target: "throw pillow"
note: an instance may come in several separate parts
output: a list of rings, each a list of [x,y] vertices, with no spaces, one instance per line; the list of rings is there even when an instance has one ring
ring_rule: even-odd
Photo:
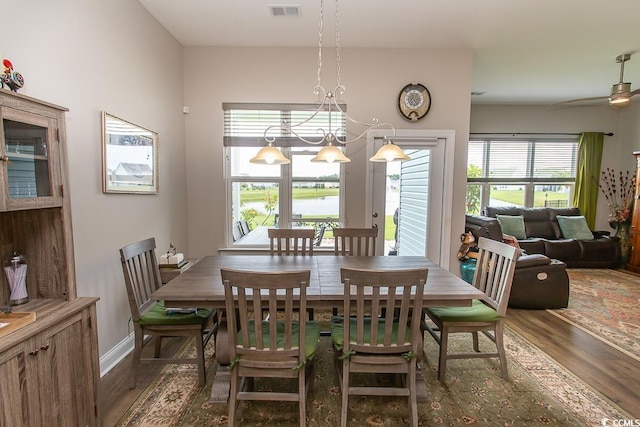
[[[497,214],[496,217],[501,226],[503,233],[514,236],[517,239],[522,240],[527,238],[526,236],[523,216],[517,216],[501,215]]]
[[[584,216],[564,216],[558,215],[556,217],[563,236],[566,239],[593,240],[594,238],[593,234],[588,226]]]

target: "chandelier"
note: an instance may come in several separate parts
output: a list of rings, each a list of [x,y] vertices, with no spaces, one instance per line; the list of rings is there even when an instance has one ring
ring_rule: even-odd
[[[336,13],[335,43],[336,47],[336,71],[337,81],[335,89],[327,91],[322,84],[322,52],[323,30],[324,0],[320,0],[320,10],[317,83],[313,91],[315,95],[323,97],[319,107],[307,118],[298,124],[292,124],[283,121],[278,125],[268,126],[264,132],[264,138],[267,142],[267,146],[262,148],[250,161],[251,163],[266,164],[287,164],[291,162],[280,150],[273,145],[277,137],[271,133],[279,133],[283,131],[310,145],[325,145],[311,161],[331,163],[336,162],[342,163],[351,161],[342,151],[339,147],[360,139],[371,129],[382,128],[389,128],[390,135],[383,136],[383,146],[369,160],[373,162],[381,162],[402,161],[411,159],[393,141],[396,135],[396,129],[389,123],[380,123],[378,119],[374,118],[369,122],[361,122],[348,116],[339,104],[338,97],[346,92],[346,88],[341,84],[340,67],[340,28],[338,0],[335,1]],[[316,129],[318,135],[315,139],[306,135],[301,135],[297,130],[318,116],[321,112],[328,115],[328,129]],[[348,121],[364,129],[351,140],[346,137],[346,129],[340,126],[334,129],[332,115],[340,114]],[[337,137],[343,133],[345,137]]]

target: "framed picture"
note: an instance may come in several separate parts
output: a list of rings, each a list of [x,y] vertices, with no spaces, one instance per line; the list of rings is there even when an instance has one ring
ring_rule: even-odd
[[[103,192],[112,193],[157,194],[159,190],[158,173],[158,135],[154,132],[103,111],[102,115],[103,145]]]

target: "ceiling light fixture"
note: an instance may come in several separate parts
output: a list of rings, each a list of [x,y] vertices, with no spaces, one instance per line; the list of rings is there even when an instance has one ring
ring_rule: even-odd
[[[631,99],[631,83],[624,83],[621,81],[620,83],[613,85],[611,90],[611,94],[609,98],[609,103],[612,105],[619,105],[628,103]]]
[[[380,123],[378,119],[374,118],[369,122],[361,122],[348,116],[339,105],[338,97],[346,92],[346,88],[341,84],[340,67],[340,28],[338,0],[335,1],[335,12],[336,24],[335,33],[336,55],[336,70],[337,82],[334,91],[327,91],[322,84],[322,55],[324,0],[320,0],[320,10],[318,56],[317,84],[314,89],[314,94],[322,96],[322,101],[316,110],[305,120],[300,123],[292,124],[284,121],[280,124],[267,127],[264,133],[264,138],[268,144],[249,162],[263,164],[287,164],[291,162],[273,144],[278,137],[270,134],[283,131],[308,144],[315,145],[326,144],[311,161],[331,163],[336,162],[342,163],[351,161],[342,151],[340,147],[363,137],[370,129],[379,128],[389,128],[390,135],[383,136],[383,145],[374,156],[368,160],[375,162],[405,161],[411,158],[392,142],[396,135],[396,129],[389,123]],[[317,129],[318,137],[314,138],[296,132],[296,128],[306,124],[318,116],[321,112],[328,115],[328,129]],[[352,139],[347,139],[345,128],[340,126],[333,130],[332,124],[338,120],[332,120],[332,115],[340,114],[350,122],[365,129]]]

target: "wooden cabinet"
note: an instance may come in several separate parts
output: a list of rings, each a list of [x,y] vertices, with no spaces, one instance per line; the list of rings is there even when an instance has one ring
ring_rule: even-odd
[[[630,228],[630,254],[625,268],[640,274],[640,200],[639,202],[640,194],[640,150],[633,153],[636,158],[636,192],[634,198],[631,227]]]
[[[189,259],[185,265],[179,268],[160,268],[160,272],[161,280],[162,284],[165,284],[177,277],[185,271],[193,266],[199,259]]]
[[[7,261],[15,251],[24,255],[28,266],[26,282],[30,300],[25,304],[12,307],[13,311],[36,312],[36,321],[0,338],[0,426],[24,425],[28,426],[61,425],[100,426],[98,403],[99,372],[96,317],[96,298],[77,298],[67,166],[65,121],[66,109],[19,94],[0,89],[0,256]],[[9,298],[9,285],[3,270],[0,274],[0,307],[6,306]]]
[[[93,367],[92,355],[97,355],[97,342],[93,328],[95,324],[95,298],[80,298],[75,305],[76,310],[73,314],[58,316],[50,326],[30,337],[20,340],[21,336],[27,332],[26,328],[6,337],[16,341],[14,346],[0,354],[0,396],[0,425],[6,426],[19,425],[33,426],[52,425],[97,425],[97,406],[88,402],[97,401],[99,374]],[[46,312],[65,308],[58,302],[39,307],[38,311],[44,316],[54,314]],[[49,317],[40,326],[48,325],[53,318]]]

